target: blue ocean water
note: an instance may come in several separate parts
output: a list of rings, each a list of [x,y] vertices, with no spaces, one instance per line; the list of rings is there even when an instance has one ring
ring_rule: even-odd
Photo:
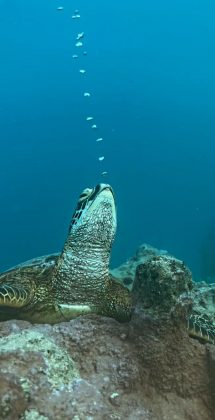
[[[1,48],[0,85],[0,150],[1,154],[0,177],[1,204],[0,209],[0,270],[36,256],[59,251],[63,244],[76,201],[82,189],[103,182],[111,183],[115,191],[118,207],[118,231],[111,264],[115,266],[134,254],[135,249],[143,242],[167,250],[187,263],[192,270],[196,279],[215,275],[215,156],[215,57],[214,52],[215,30],[215,7],[212,1],[159,1],[121,0],[108,2],[79,0],[53,0],[30,2],[26,0],[1,0],[0,28]],[[76,53],[75,38],[82,30],[85,34],[84,45],[88,54],[75,61],[71,56]],[[104,137],[102,144],[95,143],[95,134],[85,120],[87,115],[93,115],[98,125],[98,137]],[[75,9],[80,11],[81,19],[71,19]],[[92,92],[90,98],[83,98],[84,91]],[[109,174],[104,178],[99,174],[106,169]],[[86,69],[86,75],[79,74],[80,68]],[[100,155],[106,156],[103,162],[97,161]],[[63,6],[62,12],[56,9]]]

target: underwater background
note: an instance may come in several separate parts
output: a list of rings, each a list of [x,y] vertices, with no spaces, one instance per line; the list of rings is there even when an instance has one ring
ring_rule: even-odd
[[[46,0],[31,1],[27,0],[1,0],[0,25],[1,49],[0,82],[0,195],[1,199],[0,214],[0,270],[37,256],[60,251],[65,239],[72,214],[81,190],[101,182],[109,182],[115,190],[118,213],[118,229],[112,257],[112,266],[118,265],[134,254],[137,247],[143,242],[168,251],[184,261],[192,269],[195,279],[210,280],[215,278],[215,80],[215,56],[214,52],[215,30],[215,4],[211,1],[129,1]],[[77,34],[84,31],[84,49],[87,55],[75,46]],[[98,126],[96,134],[85,119],[89,115],[93,115]],[[80,12],[80,19],[71,19],[76,8]],[[102,143],[94,140],[101,136],[105,139]],[[91,92],[90,98],[84,97],[83,92]],[[73,59],[72,54],[79,54],[79,59]],[[79,69],[86,69],[86,74],[80,74]],[[101,175],[102,170],[109,173],[105,176]],[[106,158],[102,161],[97,160],[101,156]]]

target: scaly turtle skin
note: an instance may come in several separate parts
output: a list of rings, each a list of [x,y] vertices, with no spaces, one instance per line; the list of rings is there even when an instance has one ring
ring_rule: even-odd
[[[215,327],[213,323],[204,316],[202,315],[191,313],[187,320],[187,328],[190,336],[194,338],[196,338],[204,343],[208,342],[212,344],[215,344]]]
[[[24,319],[32,322],[47,323],[55,323],[71,319],[86,313],[96,313],[116,318],[121,321],[129,320],[132,312],[132,300],[129,291],[112,277],[109,273],[109,265],[110,253],[116,230],[116,216],[115,203],[112,188],[106,184],[99,184],[93,189],[85,189],[80,196],[70,226],[68,235],[62,253],[58,254],[37,258],[17,266],[5,272],[0,275],[0,320],[13,319]]]

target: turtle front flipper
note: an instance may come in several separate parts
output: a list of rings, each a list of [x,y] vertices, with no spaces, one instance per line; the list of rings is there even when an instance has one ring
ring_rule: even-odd
[[[215,325],[203,315],[193,314],[191,314],[188,318],[188,324],[187,326],[189,334],[191,337],[196,338],[203,342],[208,342],[214,344],[215,344]]]
[[[21,308],[29,303],[31,296],[31,295],[30,291],[26,288],[22,287],[18,287],[7,284],[1,284],[0,287],[0,307],[3,306],[13,308]]]

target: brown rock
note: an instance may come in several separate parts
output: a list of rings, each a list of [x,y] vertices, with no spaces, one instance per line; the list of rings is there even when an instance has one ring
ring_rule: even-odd
[[[11,420],[19,418],[25,410],[27,408],[27,404],[24,393],[18,379],[14,376],[9,374],[4,375],[0,372],[0,419],[7,419]]]
[[[176,304],[181,293],[190,291],[192,285],[190,273],[182,264],[162,251],[143,245],[134,257],[118,269],[122,281],[125,276],[131,278],[131,288],[137,267],[141,262],[143,272],[139,272],[140,288],[144,286],[147,293],[140,290],[141,309],[137,307],[130,323],[121,324],[113,319],[93,315],[80,317],[74,320],[54,325],[35,325],[22,321],[9,321],[0,323],[0,419],[19,420],[149,420],[215,420],[215,346],[209,344],[204,345],[188,337],[184,322],[177,322],[178,311],[174,316],[163,316],[163,312],[170,314],[172,307]],[[194,289],[194,297],[198,295],[198,305],[204,313],[210,304],[210,315],[214,315],[214,287],[211,287],[209,295],[205,289],[199,293]],[[150,270],[144,278],[145,270]],[[156,272],[160,276],[152,276]]]
[[[1,409],[0,418],[29,420],[33,419],[44,420],[84,419],[93,420],[123,419],[168,420],[214,420],[215,405],[215,350],[213,345],[203,345],[187,336],[186,331],[179,328],[170,321],[162,322],[136,313],[129,324],[120,324],[112,319],[96,316],[87,316],[53,326],[37,325],[13,321],[13,328],[6,322],[1,324],[0,355],[1,381]]]

